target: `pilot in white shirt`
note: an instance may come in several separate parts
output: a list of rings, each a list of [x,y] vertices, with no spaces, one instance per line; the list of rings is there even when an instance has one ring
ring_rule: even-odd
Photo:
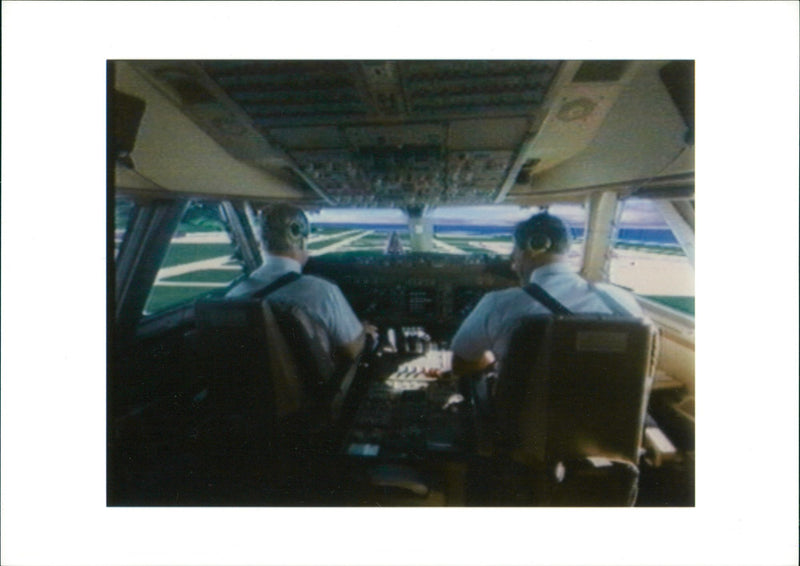
[[[309,274],[286,284],[269,294],[270,302],[297,306],[325,329],[337,353],[354,360],[363,348],[366,331],[337,285]],[[306,247],[310,229],[309,221],[302,209],[289,205],[281,204],[270,207],[262,214],[262,236],[268,252],[265,262],[246,279],[228,292],[227,297],[247,296],[262,289],[288,272],[300,273],[309,256]]]
[[[608,313],[613,312],[595,289],[600,288],[632,316],[644,316],[634,296],[621,289],[609,285],[591,284],[574,272],[566,262],[566,254],[570,245],[569,231],[560,219],[544,211],[517,225],[514,234],[514,247],[512,253],[512,267],[519,277],[522,286],[535,282],[552,297],[573,312],[586,313]],[[506,354],[511,333],[521,319],[530,315],[549,314],[551,310],[533,298],[521,287],[487,293],[463,322],[452,341],[453,369],[455,373],[464,375],[481,371]]]

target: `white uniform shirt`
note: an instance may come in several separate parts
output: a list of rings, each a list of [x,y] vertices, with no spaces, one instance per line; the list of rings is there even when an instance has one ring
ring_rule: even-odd
[[[341,346],[352,342],[361,334],[363,327],[339,287],[328,281],[311,275],[304,276],[281,287],[269,295],[269,302],[287,304],[299,307],[326,329],[334,345]],[[268,256],[264,264],[253,272],[250,276],[228,292],[226,296],[234,298],[248,295],[261,289],[290,271],[300,273],[302,268],[299,262],[290,258],[279,256]]]
[[[520,287],[487,293],[463,322],[452,341],[451,348],[454,354],[467,361],[478,361],[485,350],[492,351],[498,359],[505,356],[512,331],[521,318],[531,315],[550,314],[550,310],[534,299]],[[610,313],[611,311],[586,281],[562,261],[540,267],[532,272],[530,282],[536,283],[571,311],[583,313]],[[621,289],[608,285],[597,284],[633,316],[643,316],[642,310],[632,295]]]

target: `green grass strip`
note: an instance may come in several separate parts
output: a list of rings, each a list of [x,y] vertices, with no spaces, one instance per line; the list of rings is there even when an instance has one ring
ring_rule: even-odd
[[[163,263],[161,267],[169,267],[213,258],[223,256],[230,256],[234,251],[232,244],[199,244],[177,243],[173,242],[170,247]]]
[[[235,271],[231,270],[200,270],[171,277],[162,279],[162,281],[171,282],[197,282],[220,283],[230,282],[241,274],[242,270]]]
[[[693,316],[695,315],[695,297],[679,296],[660,296],[644,295],[644,297],[666,306]]]
[[[156,286],[152,290],[144,310],[145,314],[153,314],[192,300],[211,292],[221,292],[221,289],[217,287],[166,287]]]

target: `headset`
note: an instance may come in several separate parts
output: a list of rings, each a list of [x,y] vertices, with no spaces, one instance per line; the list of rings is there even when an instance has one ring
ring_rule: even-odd
[[[545,252],[550,251],[553,245],[552,239],[545,233],[541,231],[536,231],[526,234],[525,226],[520,226],[516,231],[514,235],[514,239],[518,247],[522,250],[536,252]]]
[[[291,236],[292,241],[300,245],[301,249],[305,249],[306,245],[306,240],[309,235],[309,229],[308,224],[296,219],[292,219],[288,226],[289,233]]]
[[[526,243],[526,248],[535,251],[550,251],[552,247],[552,240],[546,234],[540,233],[533,233],[528,239]]]
[[[568,229],[558,217],[550,217],[546,211],[536,215],[518,225],[514,233],[514,240],[519,249],[529,252],[533,252],[538,254],[552,252],[560,253],[565,246],[569,247],[570,235]]]
[[[283,242],[277,245],[283,246],[287,245],[298,246],[301,250],[306,248],[306,240],[310,234],[310,227],[304,212],[296,207],[285,205],[277,205],[274,207],[270,207],[259,210],[259,219],[262,225],[262,232],[265,243],[272,241]],[[269,227],[271,223],[276,232],[277,241],[271,236]]]
[[[309,235],[307,226],[303,223],[297,220],[292,220],[289,225],[289,230],[291,234],[294,238],[306,237]]]

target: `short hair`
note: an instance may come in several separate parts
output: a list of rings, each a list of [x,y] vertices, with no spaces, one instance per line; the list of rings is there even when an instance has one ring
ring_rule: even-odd
[[[302,241],[310,235],[310,224],[303,210],[298,207],[287,204],[278,204],[261,209],[261,223],[263,239],[268,251],[283,252],[303,249]]]
[[[513,234],[516,245],[523,250],[531,249],[536,250],[545,248],[549,251],[555,253],[564,253],[569,249],[571,242],[570,231],[561,219],[545,211],[534,215],[516,226]]]

